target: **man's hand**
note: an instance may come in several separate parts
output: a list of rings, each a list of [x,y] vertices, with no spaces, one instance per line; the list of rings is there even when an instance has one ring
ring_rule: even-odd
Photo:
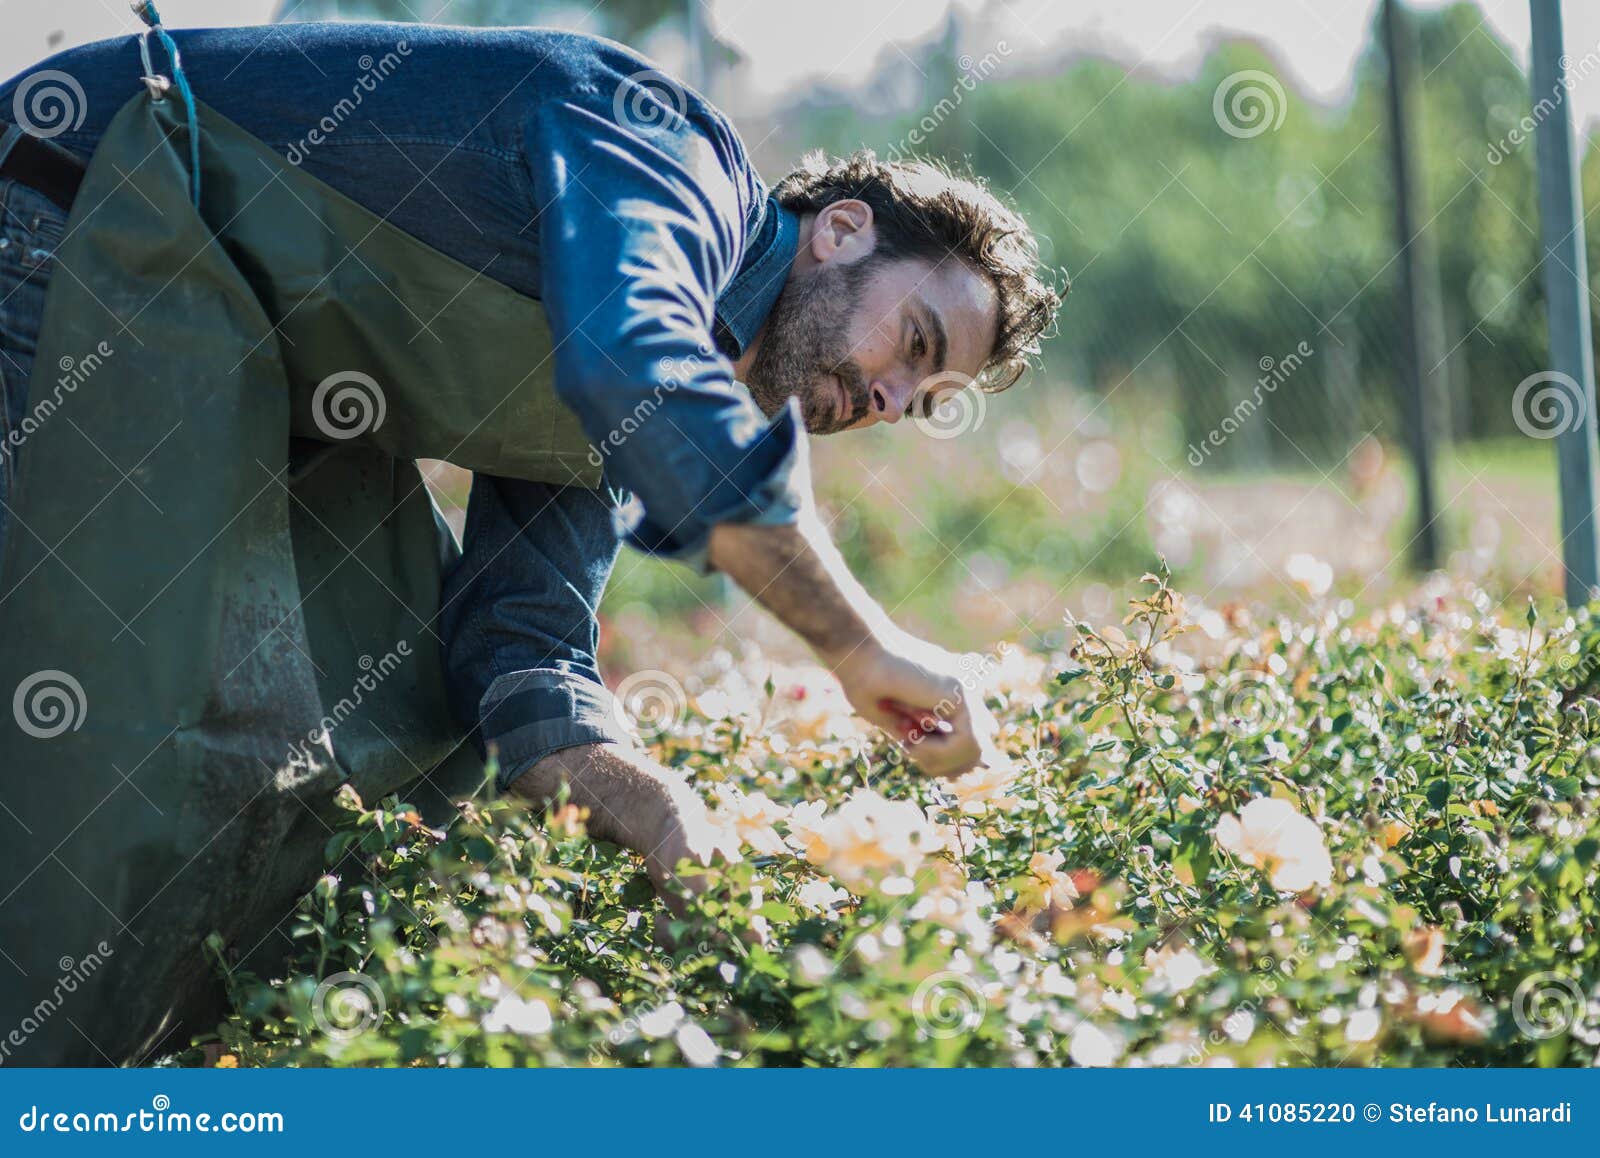
[[[900,739],[928,772],[953,777],[994,758],[995,723],[979,697],[964,686],[953,657],[900,631],[851,575],[810,505],[793,525],[767,526],[720,524],[713,529],[708,553],[712,565],[728,575],[811,645],[820,660],[836,673],[855,711]]]
[[[676,915],[683,916],[687,897],[704,890],[704,879],[683,866],[683,862],[706,867],[722,846],[723,834],[709,821],[703,801],[682,779],[636,750],[613,744],[587,744],[560,750],[534,764],[510,786],[513,793],[547,805],[565,784],[570,802],[589,811],[588,830],[592,836],[618,843],[643,856],[647,872],[663,900]]]
[[[875,638],[842,655],[821,655],[838,678],[855,712],[902,742],[925,771],[935,776],[954,777],[994,758],[997,725],[980,696],[969,691],[958,674],[955,659],[902,634],[888,642]]]

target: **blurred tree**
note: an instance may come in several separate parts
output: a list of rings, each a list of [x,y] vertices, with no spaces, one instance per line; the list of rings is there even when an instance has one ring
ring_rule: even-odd
[[[1074,54],[999,70],[964,98],[960,119],[914,134],[942,96],[930,68],[920,107],[910,114],[873,116],[870,97],[822,109],[813,93],[805,106],[772,117],[779,130],[769,154],[817,144],[839,151],[863,145],[957,159],[1010,195],[1044,238],[1048,258],[1073,274],[1074,287],[1047,357],[1050,374],[1102,392],[1128,386],[1172,396],[1188,442],[1202,438],[1261,389],[1269,460],[1243,435],[1207,459],[1235,466],[1331,466],[1367,433],[1403,442],[1393,401],[1402,352],[1385,119],[1385,62],[1374,40],[1359,62],[1350,99],[1332,110],[1307,102],[1284,81],[1254,82],[1270,107],[1261,130],[1227,131],[1215,100],[1236,78],[1278,74],[1270,57],[1252,43],[1222,43],[1189,83],[1162,83],[1131,76],[1122,64]],[[1423,215],[1439,254],[1455,434],[1472,437],[1516,433],[1507,399],[1514,386],[1545,360],[1533,144],[1511,142],[1511,130],[1531,112],[1527,80],[1472,3],[1416,13],[1426,131],[1420,162],[1431,199]],[[1600,159],[1592,149],[1585,160],[1586,205],[1600,207]],[[1302,342],[1314,352],[1294,366]]]

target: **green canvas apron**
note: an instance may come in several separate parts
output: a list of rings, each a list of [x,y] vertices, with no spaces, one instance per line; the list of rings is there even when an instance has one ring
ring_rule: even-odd
[[[578,420],[553,394],[549,332],[540,305],[414,239],[294,166],[227,119],[197,103],[201,198],[194,208],[187,104],[155,89],[128,102],[98,144],[56,258],[38,349],[0,591],[0,742],[0,1064],[118,1064],[182,1046],[218,1012],[216,984],[200,943],[215,930],[238,957],[260,963],[288,947],[277,927],[322,869],[335,789],[348,781],[369,802],[396,790],[414,800],[472,789],[483,769],[446,707],[436,619],[442,571],[456,553],[412,459],[429,456],[495,474],[563,484],[599,484]]]

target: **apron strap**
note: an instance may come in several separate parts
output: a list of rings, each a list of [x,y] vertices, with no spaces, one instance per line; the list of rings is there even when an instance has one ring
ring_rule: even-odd
[[[0,122],[4,127],[0,134],[0,166],[4,165],[10,154],[25,133],[18,125]]]
[[[198,211],[201,197],[200,142],[195,98],[182,68],[180,54],[176,44],[164,28],[153,0],[132,0],[130,5],[134,12],[148,27],[140,35],[140,52],[145,71],[144,80],[150,88],[153,99],[164,99],[164,78],[159,77],[154,68],[148,42],[149,34],[153,31],[165,50],[171,63],[172,79],[185,103],[190,149],[192,200]]]

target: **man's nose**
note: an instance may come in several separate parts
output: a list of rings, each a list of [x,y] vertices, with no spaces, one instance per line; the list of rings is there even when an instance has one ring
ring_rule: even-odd
[[[872,384],[870,391],[871,410],[875,420],[890,423],[897,423],[905,414],[916,386],[908,383],[896,383],[877,379]]]

